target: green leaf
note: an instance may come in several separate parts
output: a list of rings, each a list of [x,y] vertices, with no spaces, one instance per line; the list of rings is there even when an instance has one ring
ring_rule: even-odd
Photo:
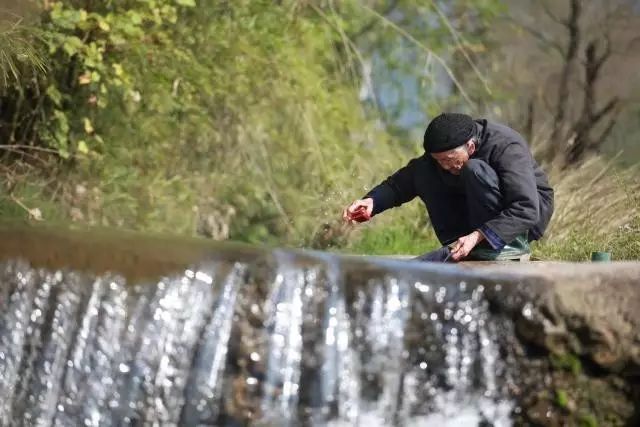
[[[98,27],[105,32],[109,32],[111,28],[109,24],[104,20],[99,20],[98,23]]]
[[[569,403],[569,399],[566,391],[561,389],[557,389],[559,390],[556,390],[556,404],[561,408],[565,409],[567,408]]]
[[[593,414],[589,413],[584,413],[586,414],[581,414],[579,418],[579,423],[580,427],[598,427],[598,423],[597,419]]]
[[[57,26],[61,28],[68,29],[74,29],[76,20],[73,19],[73,11],[69,11],[63,8],[62,2],[54,2],[50,15],[51,21]]]
[[[57,126],[60,131],[64,134],[66,134],[69,132],[69,128],[67,115],[64,112],[60,110],[54,110],[54,114],[55,122],[58,126]],[[65,139],[66,139],[66,135],[65,135]]]
[[[85,132],[90,135],[91,134],[95,133],[93,132],[95,131],[91,122],[86,116],[83,120],[83,124]]]
[[[46,92],[49,97],[54,104],[55,106],[60,107],[61,105],[62,99],[62,95],[58,89],[53,85],[52,85],[47,88]]]
[[[126,44],[126,40],[122,35],[115,33],[111,33],[110,37],[109,38],[111,42],[114,46],[118,46],[121,45]]]
[[[196,4],[195,0],[176,0],[176,3],[181,6],[190,7],[195,7],[196,5]]]
[[[83,49],[83,44],[79,37],[71,36],[66,38],[63,44],[63,48],[68,55],[71,56],[75,55]]]
[[[139,25],[141,24],[143,20],[141,15],[138,12],[131,10],[127,12],[130,19],[130,22],[134,25]]]
[[[80,153],[85,155],[89,153],[89,149],[85,141],[83,140],[79,140],[77,146],[77,151]]]
[[[123,76],[124,71],[122,65],[117,63],[113,63],[112,66],[114,70],[115,75],[119,77]]]

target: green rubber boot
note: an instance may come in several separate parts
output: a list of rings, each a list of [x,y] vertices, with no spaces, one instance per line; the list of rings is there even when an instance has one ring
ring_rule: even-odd
[[[487,242],[483,242],[473,249],[465,260],[478,261],[505,261],[509,260],[514,261],[529,261],[531,250],[528,242],[527,233],[519,236],[500,250],[493,249]]]

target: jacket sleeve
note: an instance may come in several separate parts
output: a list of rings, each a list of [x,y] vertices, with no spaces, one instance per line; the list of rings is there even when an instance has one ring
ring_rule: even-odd
[[[527,146],[523,143],[513,142],[504,149],[496,163],[496,169],[500,182],[503,199],[503,209],[498,216],[485,223],[480,229],[494,249],[501,249],[507,243],[511,242],[519,235],[528,231],[538,222],[539,214],[539,202],[536,181],[534,173],[532,156]]]
[[[397,171],[371,190],[363,198],[373,198],[373,216],[393,207],[399,206],[415,198],[417,194],[415,186],[415,172],[418,165],[418,159],[412,159],[407,165]]]

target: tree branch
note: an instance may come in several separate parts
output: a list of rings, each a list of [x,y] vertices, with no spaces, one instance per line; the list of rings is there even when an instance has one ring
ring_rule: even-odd
[[[354,40],[358,38],[367,32],[371,30],[378,21],[377,19],[373,18],[361,28],[353,34],[349,34],[348,37]],[[386,16],[394,10],[398,4],[398,0],[391,0],[385,9],[381,13],[381,15]]]
[[[446,63],[443,58],[436,53],[405,30],[400,27],[395,23],[386,17],[381,15],[377,12],[364,4],[361,4],[361,7],[370,13],[377,17],[396,31],[402,36],[426,52],[430,53],[443,68],[469,106],[474,107],[475,105],[460,82],[451,69]]]
[[[490,96],[492,93],[487,80],[482,74],[468,53],[466,48],[464,46],[463,40],[456,30],[451,24],[447,17],[437,5],[435,1],[431,0],[431,5],[433,6],[440,18],[448,29],[462,53],[466,60],[470,65],[478,78],[482,83],[485,89]]]
[[[590,147],[592,149],[596,149],[599,144],[607,138],[613,129],[617,121],[616,122],[617,115],[613,115],[610,119],[609,122],[603,131],[598,138],[593,141],[594,146]]]
[[[0,149],[3,149],[11,151],[22,150],[29,150],[45,152],[56,154],[60,154],[58,150],[41,147],[27,145],[19,144],[8,144],[10,145],[3,144],[5,145],[0,145]]]
[[[540,6],[542,10],[546,13],[549,18],[555,22],[562,25],[565,25],[565,20],[562,19],[556,16],[551,10],[549,6],[546,1],[539,1],[534,3],[536,4],[534,5]]]
[[[28,213],[30,219],[33,219],[37,221],[43,221],[42,214],[39,208],[30,208],[28,207],[18,199],[11,193],[9,198]]]
[[[343,29],[340,25],[338,20],[336,19],[337,22],[333,22],[321,9],[314,5],[310,5],[327,23],[331,27],[339,34],[346,48],[347,54],[350,48],[359,63],[362,73],[362,78],[365,80],[363,84],[369,84],[369,83],[364,75],[366,68],[365,61],[356,44]],[[371,90],[373,101],[376,109],[381,113],[384,113],[381,107],[374,88],[372,84],[371,84],[369,89]],[[332,14],[337,17],[337,13],[330,2]]]
[[[609,35],[608,31],[604,38],[605,42],[605,49],[598,59],[597,58],[594,65],[595,69],[595,71],[597,74],[602,66],[611,55],[612,54],[610,33]]]
[[[582,13],[582,7],[581,0],[571,0],[570,15],[566,21],[563,21],[563,23],[570,33],[575,33],[579,31],[579,27],[578,26],[580,17]]]
[[[618,105],[619,101],[618,97],[615,96],[607,102],[598,112],[593,114],[592,119],[593,123],[597,123],[600,120],[607,114],[610,112]]]
[[[566,25],[569,35],[569,39],[564,57],[564,62],[559,81],[559,86],[555,116],[550,141],[550,145],[546,154],[547,160],[554,160],[559,148],[563,143],[562,138],[562,129],[566,126],[565,122],[565,118],[567,114],[567,108],[569,97],[569,85],[571,73],[578,51],[581,36],[579,24],[579,19],[582,11],[580,0],[571,0],[571,10]]]
[[[558,42],[548,37],[543,33],[523,22],[519,22],[511,17],[506,17],[509,21],[525,30],[540,41],[546,45],[552,48],[556,51],[562,56],[566,55],[565,54],[563,46]]]

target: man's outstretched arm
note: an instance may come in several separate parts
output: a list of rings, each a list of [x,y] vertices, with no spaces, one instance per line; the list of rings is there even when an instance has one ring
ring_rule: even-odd
[[[381,183],[375,187],[364,196],[363,199],[371,198],[373,201],[373,207],[372,216],[394,207],[399,206],[411,200],[416,197],[417,193],[415,186],[415,180],[416,170],[419,166],[419,158],[410,160],[408,164],[394,173]]]

